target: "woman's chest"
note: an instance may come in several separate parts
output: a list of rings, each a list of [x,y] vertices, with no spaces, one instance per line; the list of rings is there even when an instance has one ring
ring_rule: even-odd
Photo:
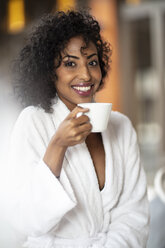
[[[101,134],[94,134],[96,135],[92,135],[91,138],[87,139],[86,142],[88,149],[92,159],[94,168],[95,170],[99,185],[100,190],[102,190],[104,188],[105,182],[105,153],[103,144]]]

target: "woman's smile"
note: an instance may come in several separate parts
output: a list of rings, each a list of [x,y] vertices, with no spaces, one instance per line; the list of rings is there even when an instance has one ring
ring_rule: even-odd
[[[75,85],[71,86],[75,92],[81,96],[88,96],[92,93],[92,89],[94,85],[95,84],[87,83],[82,83]]]
[[[71,38],[66,47],[62,53],[62,61],[60,65],[56,70],[57,79],[55,85],[59,98],[64,102],[67,107],[71,110],[79,103],[90,102],[92,101],[95,94],[99,87],[102,77],[96,46],[90,41],[87,46],[81,36]]]

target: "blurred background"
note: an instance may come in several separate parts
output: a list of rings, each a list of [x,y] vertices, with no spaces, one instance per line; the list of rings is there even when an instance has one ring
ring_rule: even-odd
[[[0,160],[1,182],[3,182],[3,176],[6,171],[4,164],[7,154],[7,147],[11,130],[16,119],[22,108],[13,94],[11,68],[12,62],[24,44],[26,38],[32,27],[43,14],[48,13],[53,13],[57,10],[66,10],[69,8],[78,8],[89,7],[91,12],[100,23],[102,30],[102,36],[111,43],[113,51],[111,69],[104,88],[97,95],[96,100],[99,102],[113,102],[113,109],[121,112],[127,115],[131,120],[137,132],[139,143],[142,161],[147,177],[151,217],[150,232],[147,248],[165,248],[165,204],[155,190],[154,183],[156,175],[160,168],[165,167],[165,112],[164,108],[165,104],[165,1],[161,0],[46,0],[0,0]],[[17,234],[14,234],[7,223],[3,209],[2,209],[0,229],[0,248],[20,248]],[[2,194],[1,201],[5,198],[5,194]]]

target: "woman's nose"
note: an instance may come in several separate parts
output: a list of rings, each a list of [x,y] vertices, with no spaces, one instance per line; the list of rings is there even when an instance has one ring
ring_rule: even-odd
[[[88,66],[84,65],[82,66],[81,67],[79,72],[79,76],[81,80],[86,81],[90,81],[91,77],[91,76]]]

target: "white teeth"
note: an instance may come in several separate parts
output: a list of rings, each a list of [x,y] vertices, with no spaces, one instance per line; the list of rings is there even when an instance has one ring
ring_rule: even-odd
[[[91,89],[91,86],[84,87],[74,86],[73,87],[73,88],[79,91],[81,91],[85,92]]]

